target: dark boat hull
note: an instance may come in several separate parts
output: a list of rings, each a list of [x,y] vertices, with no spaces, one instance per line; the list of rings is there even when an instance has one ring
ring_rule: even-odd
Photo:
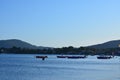
[[[49,58],[46,56],[36,56],[36,58]]]
[[[71,59],[81,59],[82,57],[82,59],[87,57],[85,56],[69,56],[66,58]]]
[[[46,56],[37,56],[35,57],[39,59],[46,60],[44,59],[49,57]]]
[[[101,57],[97,57],[97,59],[109,59],[113,57],[109,56],[103,57],[99,56]]]
[[[57,58],[66,58],[68,56],[57,56]]]

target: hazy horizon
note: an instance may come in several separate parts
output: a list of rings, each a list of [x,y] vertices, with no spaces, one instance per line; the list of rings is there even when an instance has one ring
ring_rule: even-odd
[[[72,46],[76,47],[93,45],[105,42],[112,40],[119,40],[120,38],[119,39],[120,33],[119,35],[120,26],[119,21],[120,23],[120,9],[119,11],[120,5],[120,0],[33,0],[0,0],[0,40],[13,39],[19,39],[30,43],[39,46],[57,47]]]

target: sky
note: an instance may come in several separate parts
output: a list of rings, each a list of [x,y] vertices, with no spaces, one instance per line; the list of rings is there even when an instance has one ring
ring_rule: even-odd
[[[38,46],[57,47],[72,46],[76,47],[85,46],[102,43],[107,41],[120,39],[120,0],[0,0],[0,40],[7,39],[19,39],[30,43]]]

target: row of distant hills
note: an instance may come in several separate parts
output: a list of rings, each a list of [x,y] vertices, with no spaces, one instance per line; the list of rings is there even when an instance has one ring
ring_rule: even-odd
[[[47,47],[32,45],[32,44],[21,40],[15,39],[9,39],[7,40],[0,40],[0,48],[12,48],[13,46],[23,48],[36,49],[48,49],[53,47]],[[113,48],[115,48],[119,47],[120,41],[120,40],[111,40],[113,41],[109,41],[104,43],[88,46],[85,47],[87,47],[99,49]]]

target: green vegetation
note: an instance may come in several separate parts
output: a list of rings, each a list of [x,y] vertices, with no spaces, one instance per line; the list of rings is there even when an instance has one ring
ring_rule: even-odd
[[[31,49],[25,48],[15,47],[15,46],[11,48],[0,48],[0,53],[8,53],[23,54],[62,54],[60,55],[65,54],[72,54],[79,55],[77,54],[86,55],[102,55],[100,54],[109,55],[114,55],[112,54],[116,55],[120,55],[120,48],[113,48],[101,49],[97,49],[93,48],[83,47],[75,48],[71,46],[67,47],[58,48],[54,48],[50,49],[52,48],[46,49]]]

